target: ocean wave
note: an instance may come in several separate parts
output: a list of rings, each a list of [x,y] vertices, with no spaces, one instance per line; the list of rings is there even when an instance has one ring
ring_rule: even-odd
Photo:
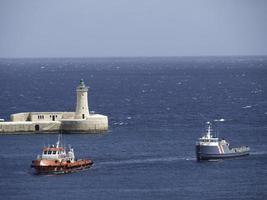
[[[267,151],[258,151],[254,152],[249,153],[252,155],[267,155]]]
[[[120,126],[129,124],[126,122],[114,122],[113,125],[119,125]]]
[[[241,108],[246,109],[253,107],[252,106],[252,105],[248,105]]]
[[[161,192],[165,192],[180,191],[180,189],[178,188],[154,188],[156,189],[148,188],[100,188],[94,189],[96,188],[90,188],[89,191],[94,192],[110,192],[119,193],[129,193],[133,192],[135,193],[137,192],[142,193]]]
[[[222,122],[227,121],[223,118],[219,119],[216,119],[213,121],[218,122]]]
[[[100,165],[116,165],[133,164],[138,164],[153,163],[162,162],[160,163],[168,162],[172,162],[184,160],[187,161],[192,161],[196,159],[192,157],[162,157],[160,158],[152,158],[134,159],[121,160],[111,161],[106,161],[98,163]]]

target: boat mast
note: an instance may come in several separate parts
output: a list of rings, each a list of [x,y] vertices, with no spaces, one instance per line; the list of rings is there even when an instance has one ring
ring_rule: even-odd
[[[58,141],[56,143],[56,148],[59,148],[60,142],[60,133],[58,136]]]
[[[61,130],[58,136],[58,140],[56,144],[56,147],[59,148],[61,144],[63,146],[61,142],[63,141],[61,141],[62,139],[62,133]]]
[[[212,136],[211,132],[212,128],[211,130],[211,124],[208,120],[207,124],[208,126],[207,130],[207,134],[206,135],[208,139],[209,137],[209,140]]]

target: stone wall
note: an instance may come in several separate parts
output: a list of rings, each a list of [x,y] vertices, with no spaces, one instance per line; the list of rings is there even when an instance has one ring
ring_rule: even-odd
[[[18,113],[11,115],[12,121],[8,122],[0,122],[0,133],[13,133],[34,132],[38,133],[43,132],[57,132],[61,131],[73,133],[79,132],[88,133],[100,133],[108,131],[108,117],[103,115],[97,114],[91,114],[85,119],[74,119],[74,112],[34,112],[32,113]],[[55,117],[55,121],[53,121],[53,116],[57,115],[59,117]]]
[[[74,119],[75,113],[76,112],[63,112],[62,119]]]
[[[11,121],[15,121],[13,122],[20,121],[29,121],[30,115],[29,111],[28,113],[18,113],[12,114],[10,115]]]
[[[66,120],[62,120],[62,131],[67,132],[73,132],[73,133],[77,132],[96,133],[106,132],[108,129],[108,120],[107,116],[101,115],[95,114],[97,115],[91,115],[86,119],[80,119]]]
[[[4,122],[0,123],[0,133],[4,133],[21,132],[30,132],[34,131],[34,127],[32,123],[30,122]]]
[[[63,112],[31,112],[30,115],[30,121],[57,121],[62,119]]]
[[[11,133],[18,132],[16,133],[25,132],[58,132],[61,128],[61,122],[57,121],[53,122],[30,122],[24,121],[26,122],[1,122],[0,125],[0,133]]]

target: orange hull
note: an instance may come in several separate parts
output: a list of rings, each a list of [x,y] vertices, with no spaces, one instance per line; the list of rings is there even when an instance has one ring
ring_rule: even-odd
[[[34,168],[37,174],[55,174],[66,173],[70,173],[88,168],[89,167],[93,164],[93,161],[91,160],[78,160],[74,162],[70,162],[66,161],[60,162],[56,160],[33,160],[32,163],[31,167]]]

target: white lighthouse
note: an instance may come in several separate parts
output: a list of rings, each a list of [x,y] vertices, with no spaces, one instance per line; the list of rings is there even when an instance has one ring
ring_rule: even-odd
[[[81,79],[78,87],[76,88],[77,98],[76,106],[75,119],[85,119],[89,117],[88,96],[87,98],[88,87],[86,86],[85,85],[83,80]]]

